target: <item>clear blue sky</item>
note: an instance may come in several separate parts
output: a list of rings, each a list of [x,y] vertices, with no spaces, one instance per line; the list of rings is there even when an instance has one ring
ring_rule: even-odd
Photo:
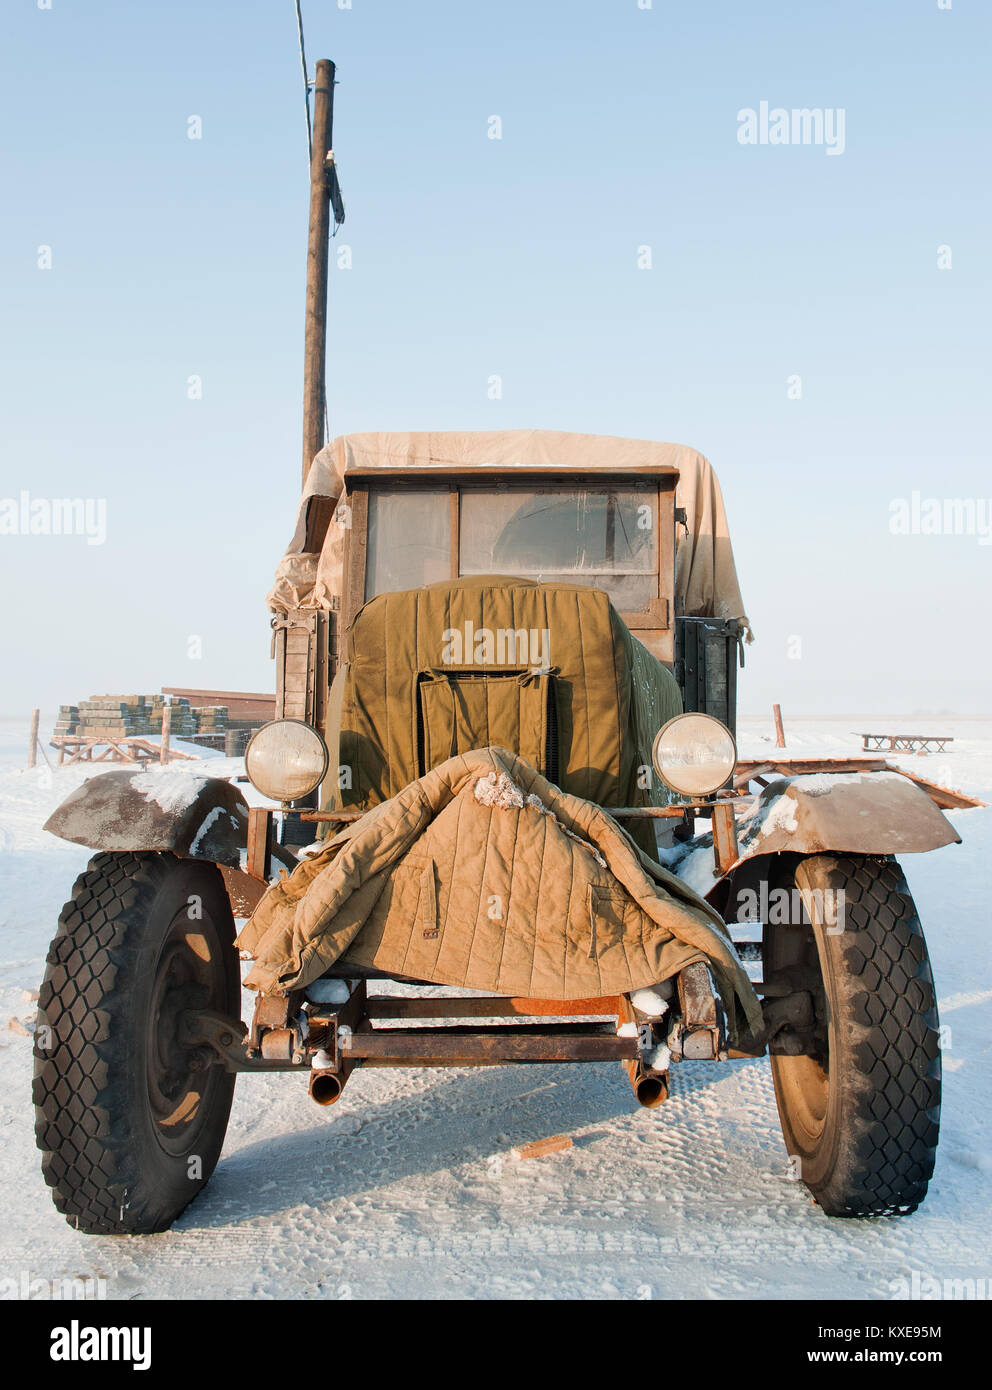
[[[354,268],[332,273],[329,397],[332,430],[549,427],[689,442],[712,458],[723,483],[747,606],[758,636],[741,689],[745,711],[780,700],[789,712],[992,712],[988,619],[992,549],[971,536],[890,535],[890,502],[901,496],[989,498],[989,6],[976,0],[845,0],[829,5],[603,0],[353,0],[304,3],[308,55],[337,61],[336,142]],[[293,0],[52,1],[4,0],[0,37],[3,164],[0,495],[105,497],[108,535],[101,547],[77,537],[0,536],[6,635],[0,713],[107,691],[152,691],[164,684],[271,689],[265,589],[291,528],[298,488],[307,166]],[[846,148],[740,145],[736,113],[765,99],[773,106],[845,109]],[[503,400],[487,399],[489,375],[503,376]],[[186,399],[191,374],[203,378],[203,400]],[[652,247],[653,270],[637,270],[640,245]],[[52,269],[36,268],[39,245],[52,246]],[[489,116],[502,117],[503,140],[487,139]],[[937,269],[938,246],[951,247],[953,269]],[[790,375],[802,376],[802,400],[787,399]],[[189,116],[202,117],[202,140],[187,139]],[[802,638],[802,659],[789,659],[788,637]]]

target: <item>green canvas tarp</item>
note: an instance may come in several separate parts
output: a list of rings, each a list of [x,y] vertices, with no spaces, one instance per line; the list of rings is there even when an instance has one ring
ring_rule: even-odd
[[[367,809],[388,799],[450,757],[488,746],[510,748],[564,791],[607,807],[664,804],[667,796],[651,771],[651,742],[659,727],[682,710],[675,678],[630,633],[603,591],[581,586],[483,575],[375,597],[360,610],[348,635],[346,650],[332,689],[326,733],[332,760],[324,807]]]

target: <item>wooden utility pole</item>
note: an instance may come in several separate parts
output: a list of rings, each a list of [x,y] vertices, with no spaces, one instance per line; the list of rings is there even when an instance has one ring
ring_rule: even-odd
[[[325,362],[326,351],[328,262],[331,202],[340,203],[335,170],[332,143],[335,63],[323,58],[317,62],[314,86],[313,126],[310,176],[311,180],[306,295],[302,473],[305,481],[313,459],[324,445],[326,402]]]
[[[40,711],[35,708],[32,712],[30,728],[30,739],[28,755],[28,768],[32,770],[36,765],[37,751],[38,743]]]
[[[786,744],[780,705],[774,703],[773,712],[776,735],[776,747],[781,748],[785,748]]]
[[[162,722],[160,744],[160,761],[163,765],[168,763],[170,755],[171,709],[171,704],[164,704],[162,711]]]

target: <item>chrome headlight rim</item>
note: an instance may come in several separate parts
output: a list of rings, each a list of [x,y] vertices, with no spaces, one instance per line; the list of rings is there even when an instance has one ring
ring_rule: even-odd
[[[252,786],[262,795],[271,800],[292,804],[310,795],[323,781],[329,769],[330,757],[326,742],[319,730],[313,725],[304,720],[288,717],[269,721],[253,734],[246,747],[244,755],[245,771]],[[320,770],[304,788],[297,787],[284,791],[277,790],[274,782],[267,786],[261,785],[251,771],[251,756],[253,748],[260,749],[266,736],[275,728],[285,728],[289,726],[298,726],[310,740],[315,741],[314,750],[322,755]]]
[[[685,711],[667,721],[658,731],[653,741],[651,753],[654,770],[665,785],[679,796],[690,800],[705,799],[716,795],[733,776],[740,758],[735,736],[725,724],[714,716],[699,711]],[[671,770],[666,771],[658,753],[667,734],[670,738],[673,727],[687,720],[704,720],[719,729],[729,745],[729,767],[718,782],[712,779],[713,785],[706,784],[706,790],[696,786],[687,790],[672,779]]]

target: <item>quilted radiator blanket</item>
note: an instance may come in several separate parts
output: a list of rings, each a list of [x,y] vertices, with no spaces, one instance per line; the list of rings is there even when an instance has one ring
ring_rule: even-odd
[[[501,748],[487,747],[451,758],[370,811],[267,892],[239,938],[238,947],[254,959],[246,985],[280,995],[306,986],[336,963],[355,964],[427,982],[528,997],[564,999],[630,992],[669,978],[691,962],[709,962],[734,1034],[761,1024],[760,1007],[719,915],[684,884],[643,854],[617,822],[595,804],[562,792],[522,759]]]

